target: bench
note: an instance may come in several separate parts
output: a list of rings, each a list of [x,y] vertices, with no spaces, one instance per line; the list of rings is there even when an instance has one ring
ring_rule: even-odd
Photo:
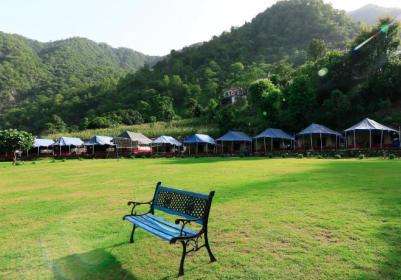
[[[180,190],[164,186],[159,182],[156,187],[152,201],[146,202],[139,202],[129,201],[127,206],[132,206],[131,214],[123,216],[123,219],[133,224],[133,226],[130,238],[130,243],[133,243],[135,230],[138,227],[172,244],[180,242],[183,249],[180,264],[178,277],[184,275],[184,266],[185,258],[188,253],[197,251],[203,247],[205,247],[209,255],[211,263],[217,261],[211,251],[208,239],[208,221],[210,209],[214,194],[214,190],[208,195]],[[178,216],[174,224],[159,216],[155,215],[155,210],[163,212],[169,215]],[[135,209],[138,206],[147,204],[150,206],[148,212],[137,214]],[[195,223],[199,225],[200,229],[196,230],[192,228],[188,228],[187,224]]]

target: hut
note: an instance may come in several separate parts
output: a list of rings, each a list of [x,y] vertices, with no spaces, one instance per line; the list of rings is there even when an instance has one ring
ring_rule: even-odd
[[[84,154],[86,150],[85,149],[84,142],[79,138],[65,137],[61,137],[52,145],[54,149],[54,155],[57,156],[61,157],[68,156],[78,156]]]
[[[151,154],[152,150],[151,145],[153,141],[141,133],[126,131],[114,138],[114,143],[116,144],[117,148],[119,154],[130,155],[134,155]]]
[[[83,144],[86,146],[87,154],[92,156],[95,157],[100,157],[107,158],[111,156],[116,156],[116,151],[115,146],[116,146],[113,141],[113,138],[108,136],[93,136],[91,139]]]
[[[381,124],[369,118],[366,118],[361,121],[355,125],[345,130],[346,144],[347,148],[360,149],[371,148],[391,148],[396,146],[396,140],[397,136],[399,139],[399,131],[396,130]]]
[[[216,143],[214,139],[208,135],[200,134],[195,134],[190,136],[189,136],[184,139],[183,144],[186,149],[188,153],[188,155],[195,154],[195,155],[202,154],[209,154],[209,153],[214,151]]]
[[[255,146],[254,151],[258,153],[264,153],[266,154],[269,149],[269,151],[278,150],[291,150],[294,146],[295,138],[282,130],[273,128],[268,128],[258,135],[253,138]]]
[[[182,146],[182,143],[170,136],[160,136],[152,142],[153,152],[155,152],[158,154],[172,155],[177,154]]]
[[[339,133],[331,129],[319,124],[312,124],[297,134],[297,142],[298,148],[306,150],[325,150],[338,149],[340,146],[342,135]]]
[[[36,138],[34,141],[33,147],[31,150],[31,154],[36,154],[36,156],[47,155],[51,155],[53,152],[53,147],[52,147],[55,142],[53,140],[49,139],[44,139]]]
[[[216,140],[216,142],[219,144],[221,153],[224,154],[248,154],[252,152],[252,139],[246,134],[242,132],[238,131],[230,131]]]

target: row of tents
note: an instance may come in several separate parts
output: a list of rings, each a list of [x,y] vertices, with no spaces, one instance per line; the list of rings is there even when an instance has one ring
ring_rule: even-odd
[[[95,136],[85,142],[78,138],[62,137],[55,141],[48,139],[35,139],[33,153],[37,153],[37,155],[50,154],[61,157],[84,154],[103,157],[126,155],[166,154],[171,155],[181,153],[190,155],[209,154],[265,154],[271,151],[284,150],[325,150],[348,149],[400,148],[400,136],[401,132],[381,124],[373,120],[367,118],[340,133],[322,125],[312,124],[297,134],[292,136],[280,129],[270,128],[253,137],[239,131],[230,131],[216,140],[207,135],[195,134],[184,138],[182,142],[170,136],[161,136],[152,140],[142,134],[126,131],[116,138],[105,136]]]

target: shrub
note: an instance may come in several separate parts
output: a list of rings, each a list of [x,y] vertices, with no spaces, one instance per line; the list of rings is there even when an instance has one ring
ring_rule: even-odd
[[[340,159],[343,157],[339,154],[337,154],[333,157],[336,159]]]
[[[389,154],[389,158],[390,160],[394,160],[396,158],[395,154]]]
[[[358,159],[362,160],[363,159],[365,158],[365,155],[363,154],[359,154]]]
[[[302,159],[304,157],[303,154],[297,154],[297,158]]]

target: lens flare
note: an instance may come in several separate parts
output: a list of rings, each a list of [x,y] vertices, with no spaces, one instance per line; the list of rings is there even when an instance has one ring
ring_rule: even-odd
[[[318,71],[318,75],[321,77],[323,77],[327,75],[329,71],[327,68],[323,68]]]

